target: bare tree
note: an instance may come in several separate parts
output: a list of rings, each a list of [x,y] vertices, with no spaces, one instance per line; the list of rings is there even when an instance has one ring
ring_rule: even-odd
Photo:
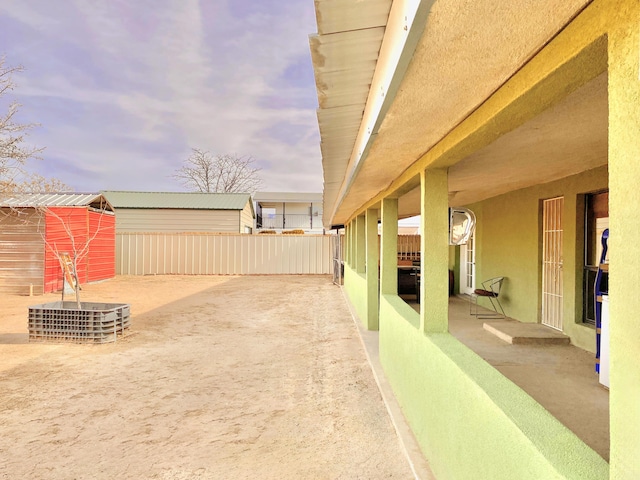
[[[39,155],[43,149],[25,145],[25,139],[28,131],[36,124],[25,124],[17,123],[14,118],[21,104],[14,101],[9,103],[6,113],[0,113],[0,193],[4,193],[2,188],[19,183],[17,179],[25,173],[24,168],[27,161],[32,158],[40,158]],[[0,100],[8,94],[16,87],[12,75],[23,70],[21,66],[14,67],[6,66],[4,57],[0,57]]]
[[[35,207],[38,214],[38,230],[46,247],[54,256],[59,262],[63,275],[63,283],[65,278],[75,293],[77,309],[81,309],[80,292],[80,281],[78,273],[78,265],[89,255],[90,245],[103,230],[103,216],[106,214],[104,209],[100,210],[97,227],[93,233],[88,230],[81,233],[74,230],[74,221],[69,217],[63,218],[52,209],[45,206]],[[52,221],[54,220],[59,223],[66,235],[65,242],[69,245],[66,247],[61,247],[54,242],[50,241],[45,234],[45,224],[47,217]],[[62,295],[62,300],[64,303],[64,286],[63,284]]]
[[[241,156],[225,154],[213,155],[208,151],[192,149],[192,153],[181,168],[177,170],[173,176],[185,186],[193,190],[206,193],[254,193],[261,187],[262,181],[259,176],[260,168],[255,167],[256,160],[249,156]]]
[[[5,180],[5,181],[0,180],[0,192],[5,193],[61,193],[74,192],[73,188],[69,186],[59,179],[55,178],[47,178],[36,173],[25,173],[26,177],[19,182]]]

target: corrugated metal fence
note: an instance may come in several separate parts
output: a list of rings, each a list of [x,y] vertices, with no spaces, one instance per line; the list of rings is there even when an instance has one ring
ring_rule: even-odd
[[[39,224],[42,220],[40,213],[30,210],[21,211],[4,208],[0,208],[0,293],[26,295],[32,287],[35,294],[43,294],[43,275],[45,259],[43,237],[39,229]]]
[[[156,233],[117,233],[116,238],[116,273],[128,275],[168,274],[221,275],[260,274],[331,274],[332,268],[331,235],[230,235],[187,233],[178,234]]]

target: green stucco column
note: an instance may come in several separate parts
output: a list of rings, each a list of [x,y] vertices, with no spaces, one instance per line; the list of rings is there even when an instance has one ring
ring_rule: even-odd
[[[367,326],[368,330],[378,330],[379,322],[379,286],[378,282],[379,270],[378,223],[378,209],[368,209],[365,216],[366,230],[366,273],[367,295]]]
[[[448,331],[448,270],[449,256],[448,233],[448,188],[447,171],[443,169],[421,171],[421,280],[420,287],[421,309],[421,330],[427,333],[443,333]]]
[[[344,250],[343,248],[344,256],[343,261],[345,265],[349,265],[349,227],[348,223],[344,225],[344,235],[343,239],[344,245]]]
[[[616,6],[618,18],[608,36],[609,73],[608,80],[609,109],[608,148],[609,161],[610,269],[609,277],[610,333],[610,479],[640,479],[640,297],[638,290],[640,283],[640,175],[640,66],[639,62],[640,28],[640,8],[637,1],[626,1]]]
[[[382,200],[381,217],[381,224],[380,269],[380,288],[381,294],[397,295],[397,265],[398,209],[398,201],[394,198],[387,198]]]
[[[351,268],[353,268],[353,222],[349,222],[346,226],[347,236],[347,265]]]
[[[364,274],[365,272],[365,264],[366,256],[365,243],[366,239],[365,230],[365,215],[356,216],[355,225],[355,269],[357,273]]]

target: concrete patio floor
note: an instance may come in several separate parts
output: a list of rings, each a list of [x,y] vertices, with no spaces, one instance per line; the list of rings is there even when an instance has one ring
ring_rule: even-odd
[[[594,372],[594,355],[572,345],[509,344],[483,328],[483,324],[492,320],[482,320],[470,315],[468,301],[461,297],[451,297],[449,304],[449,329],[450,333],[525,391],[589,446],[605,459],[609,460],[609,391],[599,384],[597,376]],[[402,296],[418,313],[421,306],[408,296]],[[525,331],[527,326],[523,324]]]

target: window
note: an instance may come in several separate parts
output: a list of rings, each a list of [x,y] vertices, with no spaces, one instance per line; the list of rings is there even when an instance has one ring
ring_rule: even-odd
[[[583,286],[583,322],[588,324],[595,325],[594,298],[594,285],[602,250],[601,241],[602,233],[609,225],[608,196],[608,191],[593,193],[585,196],[585,232],[584,253]],[[604,289],[608,287],[605,284]]]
[[[261,228],[266,229],[271,229],[282,228],[281,223],[281,218],[279,223],[277,220],[276,209],[274,208],[262,208],[262,219]]]

